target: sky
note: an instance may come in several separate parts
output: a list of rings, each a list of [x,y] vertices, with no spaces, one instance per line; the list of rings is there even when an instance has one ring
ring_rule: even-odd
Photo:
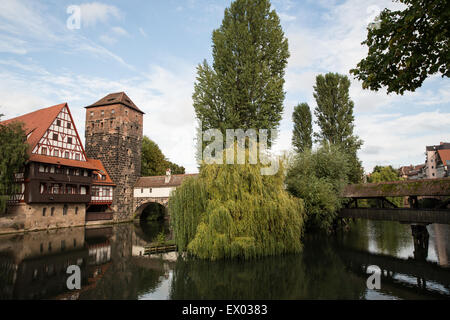
[[[192,100],[197,65],[205,59],[211,63],[211,32],[220,26],[225,9],[232,1],[212,0],[116,0],[92,2],[56,0],[0,0],[0,114],[4,114],[3,120],[64,102],[68,103],[81,138],[84,144],[85,106],[93,103],[110,93],[124,91],[144,113],[144,133],[158,144],[169,160],[185,167],[188,173],[197,172],[194,140],[196,123]],[[351,80],[350,97],[354,101],[355,133],[365,142],[358,154],[367,173],[376,165],[392,165],[396,167],[425,162],[425,146],[450,140],[450,80],[437,74],[429,77],[417,91],[403,95],[387,94],[385,90],[375,92],[362,89],[361,84],[348,73],[367,53],[367,47],[361,45],[367,34],[367,26],[383,8],[402,9],[402,4],[388,0],[303,0],[272,0],[272,5],[280,17],[282,26],[289,43],[290,56],[286,73],[284,111],[279,130],[279,137],[272,151],[279,154],[292,149],[292,113],[295,105],[306,101],[312,110],[317,106],[312,94],[316,75],[332,72],[348,75]]]

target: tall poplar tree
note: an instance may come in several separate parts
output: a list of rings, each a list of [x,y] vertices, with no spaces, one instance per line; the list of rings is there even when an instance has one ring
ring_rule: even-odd
[[[360,148],[363,142],[353,133],[354,125],[354,117],[353,112],[354,104],[349,95],[350,81],[347,76],[336,73],[326,73],[328,74],[316,76],[316,84],[314,87],[314,95],[317,105],[314,113],[317,118],[317,123],[320,128],[320,132],[314,134],[318,141],[324,141],[332,145],[338,145],[347,153],[351,156],[351,171],[349,175],[350,182],[357,183],[361,181],[363,173],[362,165],[357,156],[357,152]]]
[[[312,148],[312,132],[313,134],[312,125],[312,117],[310,109],[308,103],[303,103],[298,105],[294,108],[293,117],[294,126],[293,133],[292,142],[296,151],[299,153]]]
[[[213,62],[212,67],[205,61],[197,67],[197,76],[193,96],[193,103],[197,117],[202,126],[203,130],[212,128],[219,129],[224,133],[226,129],[277,129],[282,116],[285,94],[283,90],[285,69],[289,55],[288,43],[280,24],[280,20],[275,11],[270,9],[271,5],[269,0],[235,0],[225,11],[222,25],[212,33]]]

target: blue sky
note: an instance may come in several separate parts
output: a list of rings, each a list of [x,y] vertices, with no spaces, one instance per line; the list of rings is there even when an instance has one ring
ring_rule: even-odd
[[[211,32],[220,26],[224,10],[232,1],[195,0],[179,1],[142,0],[89,2],[52,0],[45,1],[23,0],[1,0],[0,6],[0,112],[8,118],[67,101],[75,119],[79,133],[84,141],[84,107],[112,92],[125,91],[144,112],[144,134],[156,141],[169,159],[186,167],[188,172],[195,172],[194,147],[195,119],[191,99],[197,64],[204,59],[211,61]],[[271,2],[279,15],[288,41],[291,54],[286,74],[286,94],[284,115],[280,125],[280,135],[274,151],[278,153],[291,148],[292,110],[297,103],[308,102],[311,108],[315,107],[313,87],[316,74],[330,72],[346,74],[367,53],[367,48],[359,45],[365,38],[367,25],[379,10],[385,7],[398,8],[402,6],[389,0],[369,1],[352,0],[330,1],[313,1],[275,0]],[[423,163],[425,146],[450,140],[450,81],[435,75],[427,80],[418,91],[401,96],[362,90],[360,82],[353,80],[350,93],[355,105],[355,132],[365,141],[359,155],[367,172],[377,165],[391,164],[395,166]],[[67,24],[69,5],[77,5],[81,10],[80,29],[68,29]]]

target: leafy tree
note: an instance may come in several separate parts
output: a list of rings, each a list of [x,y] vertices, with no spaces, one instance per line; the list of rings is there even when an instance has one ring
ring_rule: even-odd
[[[19,192],[21,187],[15,181],[15,174],[23,172],[25,164],[28,158],[28,147],[26,133],[23,128],[23,124],[18,122],[15,122],[4,125],[0,123],[0,213],[4,213],[7,207],[7,202],[11,196]]]
[[[289,55],[288,44],[281,27],[279,18],[275,11],[271,9],[270,0],[235,0],[225,11],[221,26],[213,32],[212,38],[213,44],[213,62],[212,67],[205,61],[197,67],[197,79],[194,87],[193,100],[196,116],[204,129],[216,128],[225,133],[225,129],[276,129],[281,119],[285,94],[283,90],[285,69]]]
[[[163,175],[166,173],[166,169],[170,168],[172,174],[185,174],[185,168],[177,165],[167,160],[157,144],[146,136],[144,136],[142,144],[142,165],[141,174],[144,176],[148,176]]]
[[[373,171],[369,176],[367,180],[370,183],[374,183],[394,181],[398,181],[403,180],[399,174],[398,170],[395,169],[391,166],[376,166]],[[403,199],[400,197],[387,197],[388,200],[395,204],[399,207],[403,207]],[[375,200],[369,200],[368,202],[370,206],[376,206]]]
[[[308,149],[312,149],[312,117],[310,109],[308,103],[303,103],[298,105],[294,108],[293,117],[294,126],[292,142],[297,152],[302,152]]]
[[[297,155],[287,174],[286,181],[287,189],[291,194],[304,200],[307,215],[306,226],[308,230],[315,229],[330,230],[337,218],[337,212],[342,206],[343,200],[339,197],[348,181],[348,174],[350,170],[349,156],[337,146],[325,143],[316,151],[307,150]]]
[[[264,176],[260,174],[261,164],[253,165],[248,164],[242,165],[210,165],[202,164],[199,177],[186,179],[181,186],[176,189],[169,200],[169,208],[171,216],[176,244],[181,251],[185,250],[196,257],[209,260],[228,259],[247,259],[300,251],[303,226],[303,205],[301,200],[293,197],[287,193],[284,187],[284,169],[280,169],[277,174]]]
[[[362,81],[362,87],[377,91],[383,86],[387,86],[387,93],[393,92],[402,94],[406,91],[413,91],[422,85],[423,81],[430,75],[439,73],[446,77],[450,75],[449,29],[450,13],[448,1],[436,0],[423,1],[419,0],[397,0],[408,7],[401,11],[392,11],[385,8],[381,13],[378,20],[378,27],[368,29],[367,39],[362,43],[369,47],[368,55],[358,63],[356,68],[349,71],[358,79]]]
[[[328,74],[316,76],[316,84],[314,87],[314,95],[317,105],[314,112],[317,118],[317,123],[320,128],[320,132],[314,134],[318,141],[323,141],[333,145],[338,145],[342,150],[350,155],[349,160],[351,167],[349,174],[349,180],[353,183],[357,183],[361,181],[363,174],[362,166],[357,156],[357,152],[360,148],[363,142],[353,133],[354,125],[354,119],[353,110],[354,104],[349,95],[350,81],[347,76],[336,73],[326,73]]]

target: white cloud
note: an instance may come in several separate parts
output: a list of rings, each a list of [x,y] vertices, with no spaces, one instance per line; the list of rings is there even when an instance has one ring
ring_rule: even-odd
[[[120,27],[116,26],[111,29],[113,33],[114,33],[120,36],[129,36],[128,32],[124,29]]]
[[[140,32],[142,36],[147,37],[148,37],[147,33],[145,31],[142,27],[139,27],[139,32]]]
[[[122,13],[116,6],[110,5],[105,4],[97,2],[93,2],[91,3],[84,3],[80,5],[81,11],[81,21],[83,25],[87,27],[91,26],[95,26],[98,22],[105,23],[111,18],[118,19],[122,17]]]

